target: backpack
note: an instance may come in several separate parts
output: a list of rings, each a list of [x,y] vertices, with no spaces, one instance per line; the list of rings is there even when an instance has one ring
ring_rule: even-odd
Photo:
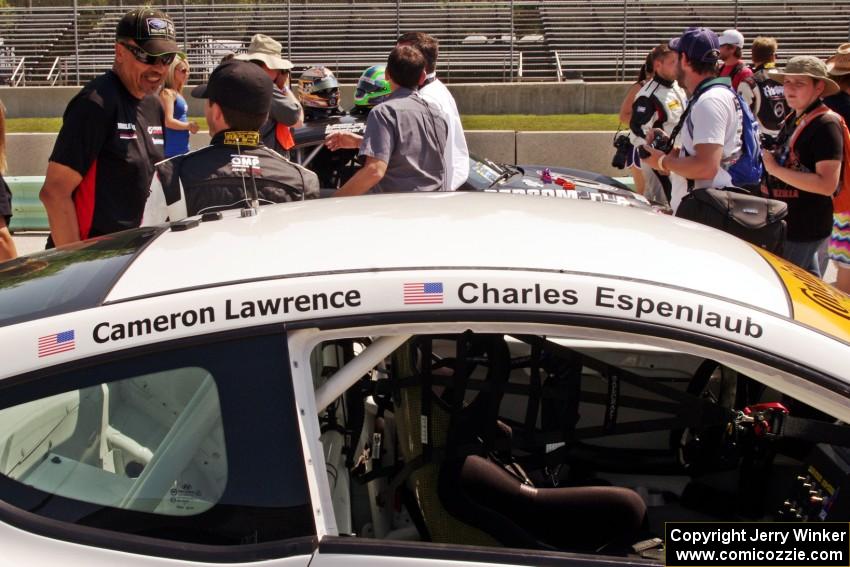
[[[843,157],[841,170],[838,187],[833,197],[833,210],[836,212],[846,212],[850,211],[850,132],[842,116],[826,107],[822,105],[805,115],[791,136],[789,143],[789,147],[790,151],[794,152],[794,146],[801,132],[818,116],[825,114],[829,114],[839,120],[843,134]]]
[[[782,84],[768,77],[766,71],[763,69],[758,71],[751,77],[745,79],[752,89],[758,89],[760,101],[757,117],[766,130],[777,131],[781,128],[784,118],[789,113],[787,103],[784,97],[784,88]]]
[[[759,138],[759,126],[749,107],[743,100],[740,95],[725,82],[711,82],[699,91],[689,103],[688,108],[683,116],[687,121],[689,132],[693,137],[693,125],[690,119],[690,110],[702,94],[715,87],[727,88],[734,96],[735,107],[741,112],[742,118],[741,153],[735,160],[722,164],[729,173],[732,179],[732,184],[737,187],[742,187],[758,185],[762,179],[763,168]]]

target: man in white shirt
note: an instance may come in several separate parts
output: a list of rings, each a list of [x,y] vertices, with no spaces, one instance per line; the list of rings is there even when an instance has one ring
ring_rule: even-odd
[[[410,45],[418,49],[424,56],[426,63],[426,73],[424,82],[419,89],[420,96],[427,101],[432,103],[445,113],[449,119],[449,135],[446,150],[446,160],[450,175],[446,175],[449,185],[445,190],[456,190],[466,181],[469,171],[469,152],[458,110],[455,100],[447,88],[436,76],[436,64],[438,56],[439,46],[437,39],[423,32],[408,32],[399,37],[397,41],[397,46]]]
[[[709,28],[689,28],[681,36],[670,41],[669,47],[679,55],[679,81],[691,95],[684,125],[674,143],[675,147],[668,155],[648,145],[644,146],[650,156],[643,160],[655,169],[670,174],[672,186],[671,206],[675,214],[683,197],[694,188],[721,188],[734,185],[726,168],[736,161],[741,153],[741,144],[743,117],[735,102],[735,93],[724,85],[731,85],[728,77],[718,78],[716,67],[719,56],[718,36]],[[646,139],[651,143],[658,131],[651,131]]]

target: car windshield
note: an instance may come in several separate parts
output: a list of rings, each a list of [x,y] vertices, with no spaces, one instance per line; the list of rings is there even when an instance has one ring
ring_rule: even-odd
[[[503,167],[489,160],[484,160],[470,155],[470,168],[467,183],[477,190],[482,190],[488,188],[497,180],[505,175],[507,170]]]
[[[101,303],[122,271],[126,268],[141,249],[161,232],[162,228],[143,228],[118,233],[26,256],[0,264],[0,326],[70,312],[95,306]]]

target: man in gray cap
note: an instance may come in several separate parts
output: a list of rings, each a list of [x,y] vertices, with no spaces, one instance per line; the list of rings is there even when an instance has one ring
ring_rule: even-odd
[[[271,105],[273,86],[269,77],[257,66],[244,61],[230,60],[218,66],[211,75],[207,84],[196,87],[192,93],[193,97],[206,99],[205,114],[212,139],[210,145],[200,150],[177,156],[157,164],[142,222],[143,226],[177,220],[207,212],[243,207],[254,201],[265,203],[285,202],[319,197],[318,177],[312,172],[287,160],[278,153],[263,145],[258,130],[266,120]]]
[[[289,128],[302,126],[303,120],[303,109],[290,87],[290,74],[293,64],[282,56],[282,45],[272,38],[264,34],[255,34],[246,53],[238,55],[234,58],[245,61],[250,61],[260,66],[274,83],[273,97],[268,121],[263,125],[260,131],[264,144],[268,147],[285,154],[294,144]]]
[[[69,103],[64,113],[63,124],[49,159],[45,180],[40,196],[47,212],[51,231],[47,246],[60,245],[139,226],[155,163],[163,158],[163,111],[156,93],[163,83],[170,65],[179,51],[173,22],[166,14],[149,7],[133,9],[122,17],[116,28],[115,57],[112,69],[88,83]]]

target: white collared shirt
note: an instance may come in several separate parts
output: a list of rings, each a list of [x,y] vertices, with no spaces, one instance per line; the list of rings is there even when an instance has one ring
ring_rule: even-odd
[[[467,179],[469,172],[469,153],[456,103],[453,97],[445,85],[439,79],[435,79],[419,89],[420,96],[425,100],[435,105],[447,115],[449,126],[448,142],[445,149],[445,158],[448,175],[446,176],[449,186],[443,190],[453,191],[460,187]],[[429,79],[435,75],[429,74]]]

